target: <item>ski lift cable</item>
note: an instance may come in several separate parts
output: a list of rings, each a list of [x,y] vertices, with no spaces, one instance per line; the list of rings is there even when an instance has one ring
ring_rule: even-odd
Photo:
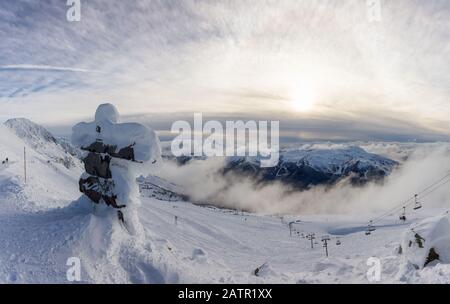
[[[370,221],[369,227],[382,219],[399,211],[411,205],[416,204],[417,199],[422,199],[428,196],[432,193],[436,191],[443,186],[450,182],[450,172],[443,177],[437,181],[428,186],[410,198],[404,201],[397,205],[393,208]],[[330,236],[330,239],[339,241],[341,244],[341,240],[347,238],[344,236]],[[308,235],[314,235],[314,233],[308,232],[300,231],[300,233],[304,234],[305,238],[308,238]],[[298,224],[297,222],[293,222],[290,224]]]
[[[439,189],[441,187],[450,182],[450,179],[438,185],[432,185],[435,186],[434,189],[429,189],[424,195],[423,193],[425,192],[420,192],[417,196],[415,195],[411,198],[403,202],[387,212],[379,216],[372,220],[372,223],[376,223],[390,215],[414,204],[416,204],[416,198],[418,198],[422,199],[428,196],[432,193]]]
[[[417,196],[415,195],[407,200],[400,203],[393,208],[386,212],[375,218],[371,221],[373,223],[378,222],[382,219],[390,215],[391,214],[399,211],[405,207],[409,206],[415,203],[416,197],[419,198],[423,198],[427,196],[450,181],[450,179],[446,180],[446,179],[450,177],[450,174],[448,174],[442,178],[438,181],[427,187],[421,191],[417,193]]]
[[[431,190],[426,193],[421,195],[420,198],[422,199],[429,196],[432,193],[439,188],[446,184],[450,182],[450,179],[448,179],[448,180],[444,182],[440,185],[436,187],[436,189]]]
[[[395,211],[402,208],[406,205],[406,206],[410,205],[414,201],[415,203],[415,199],[421,197],[419,198],[423,198],[426,196],[430,193],[435,191],[442,186],[450,181],[450,180],[445,180],[450,177],[450,173],[445,176],[424,189],[413,196],[407,200],[402,202],[391,210]]]
[[[450,182],[450,172],[443,177],[437,181],[422,190],[416,194],[412,197],[404,201],[397,205],[393,208],[377,217],[370,221],[373,223],[377,222],[393,213],[411,205],[416,203],[416,198],[418,198],[422,199],[426,197],[437,190],[444,185]]]

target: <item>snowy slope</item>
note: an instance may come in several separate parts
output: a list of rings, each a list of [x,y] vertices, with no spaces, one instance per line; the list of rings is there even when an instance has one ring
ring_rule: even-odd
[[[79,151],[68,143],[65,139],[58,139],[43,127],[25,118],[16,118],[5,121],[4,125],[7,127],[16,135],[35,151],[50,159],[54,162],[57,162],[62,164],[69,169],[76,167],[80,167],[80,163],[76,156],[79,156]]]
[[[137,180],[139,187],[140,192],[143,197],[152,197],[162,201],[180,201],[187,200],[189,196],[185,193],[186,191],[182,187],[166,180],[160,177],[154,175],[150,175],[146,177],[141,176]]]
[[[77,183],[81,170],[81,165],[79,161],[66,153],[60,146],[51,142],[43,143],[41,139],[38,142],[43,144],[35,146],[36,141],[19,138],[11,129],[4,126],[0,126],[0,158],[9,158],[9,164],[0,167],[0,192],[2,195],[0,199],[6,196],[19,196],[30,200],[30,204],[24,205],[22,200],[17,202],[24,208],[42,208],[46,209],[64,205],[68,202],[78,197],[77,189],[73,187]],[[27,182],[25,188],[24,173],[24,148],[26,148],[27,166]],[[60,161],[60,157],[65,157],[70,157],[74,164],[67,168],[65,163]]]
[[[354,216],[331,215],[288,217],[262,216],[209,207],[202,207],[184,202],[170,202],[144,197],[138,213],[145,232],[138,236],[130,236],[117,222],[104,220],[104,215],[84,199],[79,199],[77,181],[80,173],[78,169],[68,169],[59,163],[54,163],[5,127],[0,127],[0,157],[8,156],[11,164],[0,167],[0,283],[66,283],[67,259],[74,256],[80,259],[82,269],[81,276],[82,282],[93,283],[335,283],[367,283],[368,257],[380,258],[382,269],[381,283],[450,283],[450,264],[436,263],[420,270],[408,266],[407,253],[399,254],[399,247],[404,241],[404,235],[424,219],[444,211],[427,209],[408,215],[408,222],[402,223],[395,214],[377,223],[377,231],[370,236],[365,235],[366,224],[372,214]],[[297,236],[290,236],[288,225],[290,221],[299,221],[294,225],[299,234],[315,233],[318,238],[326,234],[332,237],[329,246],[330,257],[326,258],[321,244],[315,244],[312,250],[309,241]],[[25,185],[22,174],[23,146],[27,146],[29,179]],[[156,178],[151,181],[161,186],[163,181]],[[255,270],[263,265],[262,269],[255,276]],[[339,247],[336,243],[338,239],[343,243]]]
[[[182,203],[163,204],[146,199],[143,213],[143,221],[146,227],[158,232],[162,238],[169,241],[179,259],[184,260],[196,275],[193,282],[190,277],[179,276],[183,282],[206,283],[210,282],[223,283],[344,283],[369,283],[366,277],[368,270],[367,261],[371,256],[380,258],[382,265],[382,283],[450,282],[450,265],[438,264],[435,269],[429,268],[411,273],[406,271],[402,262],[403,256],[398,254],[398,248],[401,243],[403,231],[408,230],[409,225],[419,219],[415,217],[405,224],[399,222],[395,215],[379,223],[379,229],[371,236],[366,236],[364,232],[366,228],[364,222],[371,215],[361,215],[356,219],[350,216],[329,215],[285,218],[257,216],[250,214],[238,214],[214,208],[204,208]],[[319,243],[311,250],[309,240],[290,236],[287,222],[300,219],[301,223],[296,225],[296,229],[305,233],[316,233]],[[329,247],[330,257],[326,258],[320,237],[327,234],[333,237]],[[256,277],[252,271],[264,264],[268,265],[269,270],[263,277]],[[343,243],[339,246],[336,245],[337,237]],[[178,216],[177,226],[174,223],[174,215]],[[430,210],[430,214],[440,211]],[[197,252],[204,252],[199,257]]]

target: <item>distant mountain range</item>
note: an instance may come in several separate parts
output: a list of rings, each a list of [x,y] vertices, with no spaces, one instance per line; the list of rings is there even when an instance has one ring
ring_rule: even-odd
[[[349,178],[354,185],[362,185],[371,181],[380,181],[391,173],[393,169],[399,165],[399,163],[388,158],[375,154],[369,153],[357,146],[350,146],[343,148],[317,148],[313,149],[293,148],[280,151],[280,161],[276,167],[266,168],[261,168],[259,157],[228,157],[225,166],[221,169],[219,173],[224,175],[235,174],[242,176],[254,178],[257,183],[267,183],[278,181],[288,184],[299,190],[303,190],[315,185],[333,184],[344,178]],[[206,160],[206,157],[202,157],[183,156],[175,158],[179,165],[185,165],[193,161],[199,161]],[[171,159],[175,159],[166,153],[166,158]]]
[[[378,181],[389,175],[398,164],[397,162],[382,156],[370,153],[358,147],[351,146],[347,148],[333,149],[289,149],[280,153],[280,161],[276,167],[266,168],[261,168],[257,158],[245,157],[233,157],[228,160],[226,166],[223,171],[223,174],[235,173],[256,178],[257,181],[262,182],[280,181],[291,185],[298,189],[305,189],[313,185],[326,184],[332,184],[344,178],[349,177],[352,183],[356,185],[360,185],[370,181]]]

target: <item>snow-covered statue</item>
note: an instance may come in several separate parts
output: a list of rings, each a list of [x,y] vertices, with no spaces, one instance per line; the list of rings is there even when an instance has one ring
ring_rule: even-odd
[[[95,121],[88,123],[79,123],[73,127],[72,142],[84,152],[83,159],[86,171],[81,177],[79,183],[80,191],[94,203],[95,209],[104,214],[108,215],[112,212],[116,213],[120,222],[132,234],[139,232],[140,226],[137,214],[137,209],[140,204],[139,191],[136,178],[142,174],[148,174],[159,165],[161,158],[160,142],[154,131],[143,125],[136,123],[119,123],[119,115],[117,109],[111,104],[101,104],[95,114]]]

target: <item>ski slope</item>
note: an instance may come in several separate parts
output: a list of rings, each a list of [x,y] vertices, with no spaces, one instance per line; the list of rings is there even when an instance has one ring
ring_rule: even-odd
[[[310,215],[291,217],[261,216],[183,202],[172,202],[143,197],[138,212],[143,233],[131,237],[117,221],[104,219],[111,214],[93,208],[91,203],[80,197],[77,185],[81,167],[69,168],[48,158],[48,153],[39,153],[5,127],[0,127],[0,138],[5,139],[0,146],[0,157],[9,156],[10,164],[0,166],[0,283],[72,283],[67,280],[67,260],[72,257],[79,258],[81,263],[81,282],[88,283],[367,283],[368,261],[370,257],[379,257],[382,267],[381,283],[450,283],[450,264],[436,263],[423,269],[415,269],[398,250],[411,226],[415,226],[421,220],[444,212],[445,210],[426,209],[410,214],[406,223],[400,222],[396,213],[377,222],[377,230],[370,236],[365,235],[368,220],[375,214],[341,215]],[[293,226],[300,233],[315,233],[319,240],[312,250],[309,241],[298,236],[290,236],[288,222],[301,221]],[[331,236],[328,259],[319,238],[326,234]],[[27,162],[28,178],[26,184],[23,177],[23,147],[27,148]],[[337,237],[343,243],[336,246]]]
[[[408,269],[402,269],[402,256],[397,253],[404,233],[412,223],[441,210],[430,210],[426,213],[414,216],[407,223],[400,223],[396,216],[392,216],[379,223],[378,230],[370,236],[365,235],[365,222],[371,215],[354,217],[341,215],[304,216],[292,218],[285,217],[259,216],[214,208],[202,207],[184,203],[165,204],[157,201],[145,200],[142,212],[142,221],[147,229],[159,232],[159,238],[169,241],[179,259],[186,261],[195,271],[197,277],[186,282],[206,283],[210,282],[223,283],[368,283],[367,276],[368,269],[367,260],[371,257],[381,258],[382,266],[382,283],[450,282],[450,267],[439,265],[437,273],[430,278],[428,269],[411,274]],[[319,244],[314,244],[313,250],[308,240],[290,235],[287,221],[300,220],[296,227],[298,231],[317,234]],[[334,238],[329,245],[330,258],[326,258],[320,237],[327,234]],[[260,277],[254,276],[254,270],[265,263],[269,271]],[[202,251],[205,255],[197,256],[196,251]],[[339,247],[336,244],[337,237],[342,243]],[[178,216],[177,226],[174,223],[174,216]]]
[[[442,264],[419,271],[402,268],[402,257],[397,251],[404,231],[408,228],[409,224],[399,224],[394,217],[390,218],[370,238],[364,234],[365,226],[347,216],[305,216],[298,228],[302,231],[339,236],[342,243],[339,247],[332,241],[329,248],[330,257],[326,258],[320,243],[311,250],[309,241],[298,237],[290,237],[288,226],[276,217],[258,216],[196,206],[188,203],[168,203],[151,199],[144,199],[140,212],[141,222],[145,228],[145,235],[131,238],[120,226],[106,227],[102,218],[92,214],[92,208],[85,202],[78,202],[61,209],[48,210],[44,212],[16,211],[2,212],[0,216],[0,282],[5,283],[66,283],[66,262],[69,257],[79,257],[82,264],[82,281],[90,283],[367,283],[366,274],[369,268],[366,263],[369,257],[377,257],[381,259],[383,267],[381,283],[420,283],[449,282],[450,267]],[[258,277],[254,275],[255,269],[263,264],[267,266],[267,270]],[[179,216],[176,225],[174,216]]]

